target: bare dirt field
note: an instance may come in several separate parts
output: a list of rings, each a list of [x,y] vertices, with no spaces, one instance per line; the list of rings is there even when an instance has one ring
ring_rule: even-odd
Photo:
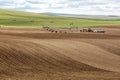
[[[70,33],[52,33],[47,31],[43,29],[34,28],[28,29],[23,28],[19,29],[15,28],[1,28],[0,31],[0,80],[120,80],[120,28],[118,27],[100,27],[96,29],[103,29],[107,32],[103,33],[82,32]]]

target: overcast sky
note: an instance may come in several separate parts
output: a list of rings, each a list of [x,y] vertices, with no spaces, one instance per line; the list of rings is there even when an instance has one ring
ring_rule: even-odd
[[[11,9],[20,10],[32,12],[42,13],[45,12],[60,13],[75,14],[81,14],[96,15],[120,15],[120,0],[0,0],[0,8]]]

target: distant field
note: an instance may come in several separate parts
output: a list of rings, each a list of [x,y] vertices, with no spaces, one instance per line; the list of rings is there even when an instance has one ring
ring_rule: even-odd
[[[43,14],[38,14],[25,12],[17,11],[6,10],[0,9],[0,26],[3,27],[19,27],[17,28],[21,27],[30,28],[28,27],[33,28],[31,27],[36,28],[38,28],[44,26],[42,25],[47,25],[53,27],[83,27],[98,26],[103,26],[116,25],[120,25],[120,20],[107,20],[91,19],[75,18],[69,17],[51,16]]]

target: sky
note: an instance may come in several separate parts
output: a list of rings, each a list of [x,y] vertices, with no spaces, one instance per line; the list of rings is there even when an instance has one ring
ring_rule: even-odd
[[[120,0],[0,0],[0,8],[4,9],[8,9],[19,10],[31,12],[42,13],[47,13],[45,12],[54,13],[58,13],[73,14],[95,15],[120,15]]]

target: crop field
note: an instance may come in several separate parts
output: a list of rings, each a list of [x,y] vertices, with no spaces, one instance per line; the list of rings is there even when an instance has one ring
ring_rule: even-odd
[[[67,28],[72,27],[83,27],[98,26],[103,26],[116,25],[120,25],[120,20],[107,20],[103,19],[105,20],[93,19],[86,19],[80,18],[64,17],[53,16],[42,14],[38,14],[25,12],[15,11],[4,10],[0,10],[0,25],[3,27],[13,27],[22,28],[20,27],[25,28],[36,28],[34,27],[39,28],[43,26],[43,25],[47,25],[53,27],[69,27]]]
[[[2,25],[0,29],[0,80],[120,80],[120,30],[119,21],[106,21],[81,19],[51,16],[40,14],[28,13],[12,11],[1,10],[0,13],[0,24]],[[74,28],[74,27],[69,30],[69,28],[65,28],[70,23],[74,26],[73,22],[82,25],[87,28],[90,23],[92,27],[94,25],[96,26],[91,28],[105,30],[105,33],[84,32],[80,32],[81,26],[78,28]],[[43,28],[41,26],[47,22],[52,26],[56,26],[55,27],[51,29],[54,29],[58,31],[62,30],[62,33],[57,33],[49,31]],[[99,26],[99,25],[103,25],[104,27]],[[65,26],[62,29],[61,26]]]

